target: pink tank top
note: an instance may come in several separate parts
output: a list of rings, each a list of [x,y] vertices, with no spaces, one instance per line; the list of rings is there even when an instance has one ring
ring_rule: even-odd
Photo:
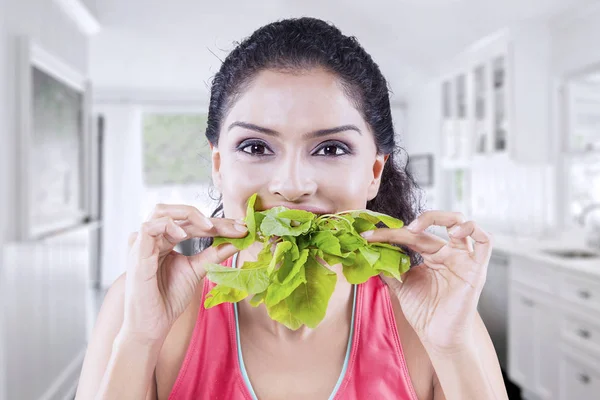
[[[338,382],[329,400],[384,399],[417,400],[408,372],[396,325],[388,290],[380,278],[376,277],[355,288],[352,328],[349,340],[346,359]],[[239,343],[237,321],[237,307],[226,302],[206,311],[203,307],[205,296],[215,284],[205,279],[197,320],[185,358],[169,399],[174,400],[210,399],[215,400],[257,400],[247,376]],[[231,267],[233,257],[225,261],[223,265]]]

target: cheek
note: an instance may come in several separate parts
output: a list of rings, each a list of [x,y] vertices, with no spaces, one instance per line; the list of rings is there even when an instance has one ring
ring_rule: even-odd
[[[373,178],[371,170],[361,163],[354,160],[353,162],[333,168],[321,169],[318,182],[319,190],[323,195],[334,202],[338,211],[363,208],[366,206],[369,185]],[[325,169],[328,173],[322,173]]]
[[[235,158],[223,160],[221,171],[221,190],[223,197],[223,205],[226,218],[244,218],[246,213],[245,202],[252,194],[262,192],[261,189],[268,185],[269,179],[269,168],[265,165],[239,162]]]

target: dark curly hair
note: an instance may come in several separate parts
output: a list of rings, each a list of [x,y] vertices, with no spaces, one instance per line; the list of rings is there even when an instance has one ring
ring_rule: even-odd
[[[367,209],[387,214],[409,223],[422,211],[420,189],[408,170],[409,155],[404,163],[397,159],[403,149],[397,146],[392,120],[387,82],[377,65],[354,37],[346,36],[334,25],[315,18],[304,17],[283,20],[271,23],[260,28],[236,46],[226,58],[212,81],[206,136],[212,145],[218,144],[221,125],[229,110],[259,72],[268,69],[293,72],[322,67],[338,77],[346,94],[372,130],[379,154],[390,155],[383,171],[380,188],[376,197],[367,203]],[[197,250],[201,250],[211,245],[212,238],[199,239]],[[219,194],[219,204],[211,217],[223,217],[223,206]],[[422,261],[420,255],[409,250],[412,265],[416,265]]]

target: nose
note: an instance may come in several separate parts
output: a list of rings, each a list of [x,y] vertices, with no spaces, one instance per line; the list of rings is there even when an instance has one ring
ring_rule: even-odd
[[[317,189],[317,184],[312,175],[312,171],[307,165],[302,162],[301,156],[289,157],[276,167],[273,172],[272,178],[269,185],[269,190],[272,195],[282,197],[285,201],[292,202],[299,201],[304,197],[308,197],[315,194]]]

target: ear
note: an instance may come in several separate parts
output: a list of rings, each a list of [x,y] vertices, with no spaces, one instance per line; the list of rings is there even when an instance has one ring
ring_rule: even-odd
[[[384,155],[378,154],[375,159],[373,166],[373,179],[369,186],[368,191],[368,199],[369,201],[376,197],[378,193],[381,182],[382,174],[386,163],[390,155]]]
[[[209,145],[212,153],[211,157],[212,163],[212,171],[211,169],[213,183],[217,190],[221,191],[221,175],[220,171],[221,161],[220,153],[217,146],[213,146],[213,144],[209,142]]]

